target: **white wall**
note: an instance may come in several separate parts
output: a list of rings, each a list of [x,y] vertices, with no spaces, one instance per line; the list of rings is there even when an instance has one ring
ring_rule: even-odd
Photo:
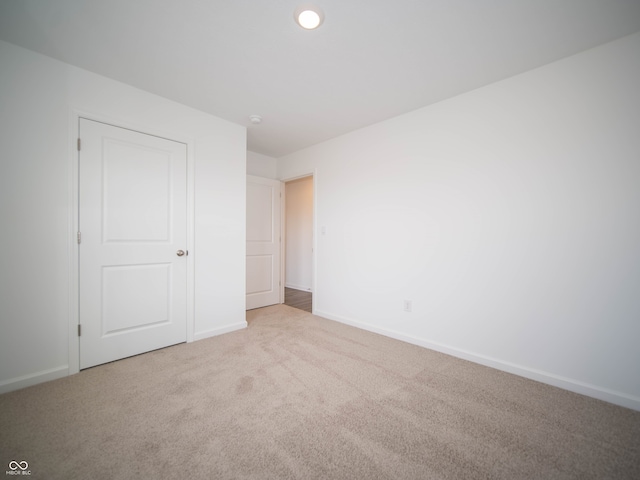
[[[277,159],[251,151],[247,151],[247,174],[262,177],[264,178],[277,179]]]
[[[292,288],[308,291],[312,291],[312,259],[313,237],[313,177],[305,177],[285,183],[285,215],[286,264],[285,286]]]
[[[316,168],[316,231],[326,226],[326,235],[318,234],[315,313],[640,410],[640,33],[564,60],[300,151],[279,160],[279,178],[290,178]],[[413,300],[413,313],[403,312],[403,299]]]
[[[190,162],[195,165],[195,237],[193,294],[195,302],[191,328],[193,338],[197,339],[245,326],[245,221],[246,135],[245,128],[4,42],[0,42],[0,221],[2,227],[0,257],[0,392],[64,375],[79,368],[73,354],[78,338],[70,334],[70,319],[74,319],[72,256],[75,250],[73,242],[73,177],[74,139],[78,135],[73,120],[77,111],[125,126],[187,142]]]

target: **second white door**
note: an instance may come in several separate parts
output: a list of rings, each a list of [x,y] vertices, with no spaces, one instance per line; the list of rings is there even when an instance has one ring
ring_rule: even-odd
[[[281,182],[274,180],[252,176],[247,176],[247,195],[246,290],[246,310],[281,303],[280,264],[281,235],[280,231],[281,203]]]

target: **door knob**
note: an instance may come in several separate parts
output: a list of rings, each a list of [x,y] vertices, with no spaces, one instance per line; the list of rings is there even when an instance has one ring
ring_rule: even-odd
[[[185,251],[181,250],[178,250],[177,252],[177,256],[181,256],[185,255]]]

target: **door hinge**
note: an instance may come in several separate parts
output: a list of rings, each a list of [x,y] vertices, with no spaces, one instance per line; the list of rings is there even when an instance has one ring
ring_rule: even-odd
[[[81,242],[81,232],[77,232],[77,243],[80,244]]]
[[[81,140],[79,137],[77,140],[77,150],[80,151],[81,149]]]
[[[81,336],[81,324],[78,324],[78,330],[77,328],[78,334],[78,336]]]

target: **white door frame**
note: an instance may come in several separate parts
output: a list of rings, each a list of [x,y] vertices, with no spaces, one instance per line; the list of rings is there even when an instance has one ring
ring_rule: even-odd
[[[312,228],[312,263],[311,288],[313,293],[312,298],[312,313],[315,313],[315,307],[317,299],[318,286],[317,279],[317,230],[317,196],[318,174],[317,167],[312,170],[304,171],[294,176],[279,179],[282,183],[283,199],[281,206],[281,236],[284,240],[281,244],[281,278],[282,282],[281,291],[281,299],[284,304],[284,287],[286,280],[286,266],[285,262],[286,256],[286,217],[285,210],[286,198],[284,184],[302,178],[311,176],[313,180],[313,205]]]
[[[142,133],[151,135],[186,144],[187,148],[187,247],[188,251],[187,262],[187,313],[187,342],[194,342],[195,318],[194,283],[195,263],[195,211],[194,206],[195,202],[194,149],[195,140],[182,134],[158,130],[152,126],[133,124],[129,121],[118,118],[113,118],[103,114],[76,109],[72,109],[69,116],[69,206],[69,239],[68,246],[69,268],[69,310],[68,375],[78,373],[80,369],[80,339],[78,335],[79,313],[79,247],[77,241],[77,234],[79,226],[79,152],[77,146],[80,119],[83,118]]]

